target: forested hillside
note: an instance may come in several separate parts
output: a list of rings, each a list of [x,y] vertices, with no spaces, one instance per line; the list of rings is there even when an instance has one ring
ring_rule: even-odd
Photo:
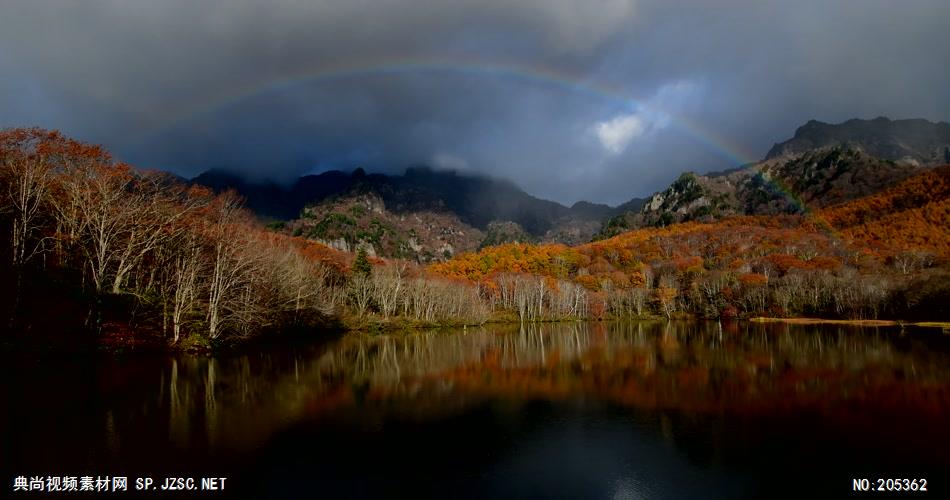
[[[498,290],[498,299],[504,303],[542,303],[556,281],[582,286],[598,313],[616,315],[660,313],[669,317],[680,311],[714,317],[740,315],[812,315],[854,318],[901,317],[946,318],[950,284],[947,267],[950,256],[950,195],[947,188],[949,167],[942,167],[909,179],[887,191],[805,215],[763,216],[737,216],[710,223],[691,222],[627,232],[606,240],[571,248],[557,245],[510,245],[488,249],[432,266],[439,273],[483,283],[488,290]],[[533,315],[544,316],[543,307],[536,307]],[[544,276],[548,284],[531,276]]]
[[[845,239],[892,250],[892,255],[901,255],[900,251],[930,254],[946,258],[950,256],[950,178],[950,166],[943,166],[911,178],[890,189],[850,202],[829,207],[818,212],[818,218],[840,233]]]

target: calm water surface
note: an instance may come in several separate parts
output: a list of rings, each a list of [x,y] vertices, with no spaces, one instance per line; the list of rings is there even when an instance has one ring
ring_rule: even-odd
[[[10,358],[3,366],[3,468],[6,494],[16,475],[225,476],[228,495],[253,498],[420,497],[614,498],[759,497],[848,495],[854,478],[927,478],[930,497],[947,495],[950,474],[950,341],[938,331],[903,332],[898,329],[735,324],[710,323],[585,323],[481,328],[402,335],[350,336],[333,343],[213,357]]]

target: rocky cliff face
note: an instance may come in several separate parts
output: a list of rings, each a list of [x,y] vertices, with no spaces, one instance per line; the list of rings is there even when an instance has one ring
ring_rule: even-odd
[[[736,196],[738,186],[747,180],[748,174],[732,176],[720,176],[716,177],[700,175],[690,172],[683,174],[666,189],[649,197],[639,211],[630,213],[624,216],[622,221],[614,221],[617,230],[623,230],[627,227],[662,226],[678,222],[693,220],[708,221],[742,212],[740,203]]]
[[[445,209],[437,210],[392,211],[383,197],[371,192],[364,192],[334,197],[304,208],[301,218],[273,226],[277,229],[314,240],[338,250],[352,252],[362,247],[370,256],[403,259],[423,263],[442,261],[461,253],[508,243],[553,243],[580,244],[588,242],[600,226],[599,222],[582,217],[565,216],[556,221],[556,225],[542,236],[533,235],[516,222],[501,220],[492,221],[483,229],[476,228],[464,222],[453,213]]]
[[[782,155],[741,169],[704,175],[684,173],[668,188],[649,197],[640,210],[628,212],[608,220],[599,233],[599,237],[605,238],[633,228],[648,226],[663,226],[677,222],[694,221],[706,222],[733,215],[772,215],[786,213],[797,213],[828,206],[863,197],[885,189],[928,168],[913,161],[895,161],[876,158],[858,149],[831,146],[807,151],[803,153]]]
[[[485,237],[483,232],[464,223],[452,213],[422,210],[398,213],[390,211],[381,197],[373,193],[363,193],[329,199],[304,209],[301,218],[290,222],[285,229],[295,235],[306,237],[343,251],[353,251],[362,247],[372,256],[403,259],[423,263],[439,261],[450,258],[458,253],[476,250]]]
[[[500,245],[510,243],[535,243],[537,239],[529,234],[517,223],[510,221],[493,221],[487,225],[484,238],[479,245],[479,249],[490,246]]]
[[[795,213],[845,202],[878,192],[926,169],[950,162],[950,124],[943,122],[934,123],[923,119],[893,120],[881,117],[871,120],[852,119],[840,124],[830,124],[812,120],[797,129],[793,138],[773,146],[764,160],[758,163],[724,172],[701,175],[689,172],[682,175],[666,190],[656,193],[644,201],[633,199],[629,205],[618,207],[620,213],[606,220],[594,238],[607,238],[628,230],[646,226],[660,226],[685,221],[709,221],[736,214],[761,215]]]
[[[785,198],[784,203],[777,209],[787,211],[800,211],[805,208],[821,208],[863,197],[888,188],[928,168],[914,161],[881,159],[856,148],[826,147],[799,154],[765,161],[753,167],[756,173],[740,190],[737,197],[745,203],[745,213],[774,213],[769,207],[760,205],[767,193],[772,198]]]

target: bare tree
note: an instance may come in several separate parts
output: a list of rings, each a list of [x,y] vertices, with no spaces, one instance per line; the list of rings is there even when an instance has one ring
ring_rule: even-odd
[[[182,228],[177,222],[194,210],[206,203],[201,197],[187,196],[184,186],[169,185],[166,175],[152,173],[136,176],[132,191],[127,194],[127,215],[124,241],[115,258],[115,269],[111,288],[113,293],[119,293],[122,289],[127,275],[137,266],[148,253],[152,252],[166,240],[171,240],[174,234]]]
[[[370,307],[374,293],[374,286],[372,278],[363,274],[355,274],[350,277],[347,287],[347,293],[351,304],[356,310],[358,315],[362,316],[369,312]]]
[[[384,318],[388,318],[396,313],[400,296],[404,291],[405,282],[406,264],[403,262],[397,262],[373,268],[372,277],[375,299]]]
[[[10,322],[15,321],[22,291],[24,266],[45,249],[45,243],[50,236],[42,234],[48,230],[46,218],[48,211],[47,207],[55,173],[55,164],[50,157],[56,154],[56,147],[62,140],[58,134],[35,129],[5,131],[0,136],[0,182],[6,189],[5,196],[0,197],[0,213],[8,213],[11,221],[10,248],[13,276],[13,302],[10,308]]]
[[[132,226],[133,202],[128,195],[134,181],[134,177],[129,167],[124,165],[111,166],[105,156],[77,164],[80,170],[64,176],[63,197],[58,203],[62,225],[70,228],[70,233],[74,235],[79,248],[85,257],[87,267],[94,287],[97,292],[103,291],[114,269],[114,265],[125,249],[125,244]]]
[[[59,134],[32,129],[7,131],[0,135],[0,161],[3,184],[6,188],[6,196],[0,199],[3,204],[3,211],[10,213],[12,221],[11,248],[12,264],[15,269],[19,269],[42,250],[46,238],[39,236],[44,229],[43,219],[45,206],[48,202],[55,169],[55,163],[51,156],[56,154],[55,146],[49,143],[60,141]]]
[[[250,242],[250,236],[242,223],[245,215],[241,209],[241,200],[232,193],[226,193],[216,198],[211,208],[210,224],[206,231],[206,237],[210,244],[210,271],[208,291],[207,316],[208,332],[209,338],[217,339],[226,323],[229,301],[240,299],[235,295],[244,284],[243,281],[256,263],[256,258],[244,249]]]

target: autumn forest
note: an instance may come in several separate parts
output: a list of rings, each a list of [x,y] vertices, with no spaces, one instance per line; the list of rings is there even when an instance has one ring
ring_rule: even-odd
[[[263,226],[232,191],[217,193],[161,172],[145,171],[112,159],[107,151],[45,129],[12,129],[0,135],[0,221],[3,231],[4,322],[21,338],[124,345],[151,343],[191,349],[233,343],[277,332],[331,329],[379,329],[509,322],[696,317],[729,320],[756,317],[813,317],[846,319],[947,320],[950,297],[950,166],[927,170],[870,196],[799,214],[727,217],[709,222],[692,221],[632,230],[607,239],[579,245],[512,243],[492,246],[430,265],[367,256],[365,251],[344,252]]]

